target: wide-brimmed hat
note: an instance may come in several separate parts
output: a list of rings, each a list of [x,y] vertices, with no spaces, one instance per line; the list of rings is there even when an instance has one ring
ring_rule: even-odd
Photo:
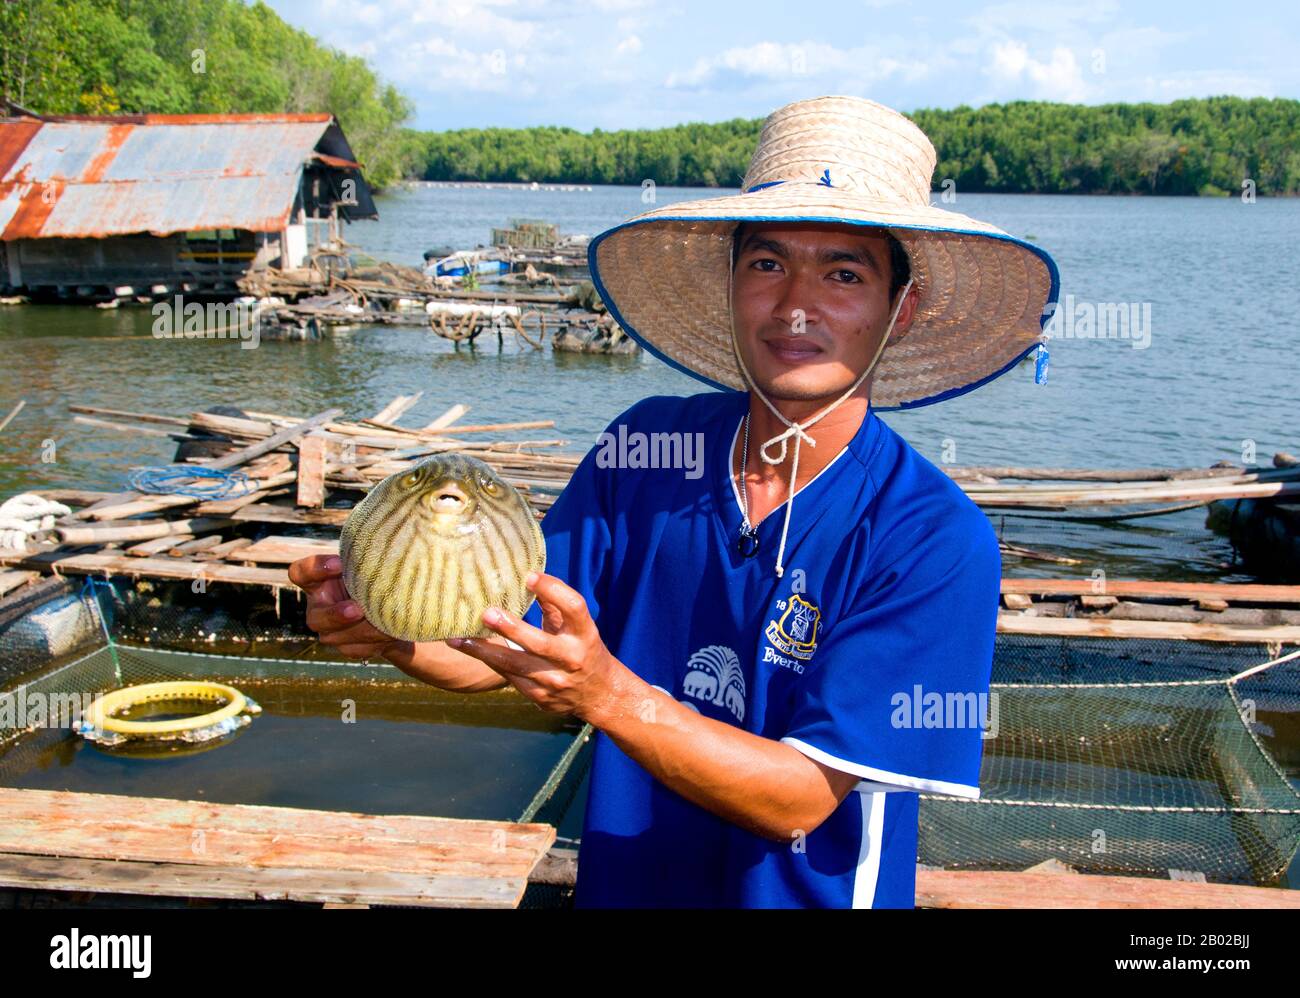
[[[888,344],[875,367],[871,395],[873,409],[913,408],[964,393],[1005,372],[1046,339],[1042,330],[1060,286],[1056,264],[1045,251],[992,225],[929,204],[937,154],[927,136],[904,115],[873,101],[853,96],[826,96],[790,103],[767,117],[739,194],[673,204],[647,211],[594,237],[587,254],[594,285],[620,326],[651,353],[715,388],[746,388],[732,344],[729,286],[733,232],[740,221],[845,223],[887,229],[906,249],[920,301],[911,326]]]

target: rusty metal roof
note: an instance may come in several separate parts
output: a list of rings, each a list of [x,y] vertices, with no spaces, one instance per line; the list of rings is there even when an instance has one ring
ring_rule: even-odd
[[[134,115],[130,116],[0,120],[0,240],[58,237],[99,237],[137,233],[164,235],[175,232],[227,228],[277,232],[287,224],[304,164],[310,161],[356,165],[342,133],[329,115]],[[356,171],[364,200],[351,217],[374,217],[368,186]]]

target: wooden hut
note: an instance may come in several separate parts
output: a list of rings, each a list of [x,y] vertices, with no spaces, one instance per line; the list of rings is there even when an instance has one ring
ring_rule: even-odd
[[[312,249],[338,235],[340,222],[377,217],[372,193],[338,123],[328,114],[158,115],[40,117],[26,114],[0,119],[0,286],[38,298],[110,298],[181,291],[198,294],[235,294],[235,282],[254,270],[293,270],[304,266]]]

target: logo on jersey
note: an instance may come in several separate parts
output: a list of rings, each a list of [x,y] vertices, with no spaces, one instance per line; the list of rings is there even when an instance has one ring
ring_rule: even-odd
[[[743,722],[745,711],[745,683],[739,658],[731,648],[720,645],[710,645],[697,650],[689,659],[683,685],[685,695],[729,709],[739,722]]]
[[[768,640],[779,652],[807,662],[811,658],[816,647],[817,633],[820,620],[820,608],[797,594],[791,597],[779,619],[769,621],[765,633]]]

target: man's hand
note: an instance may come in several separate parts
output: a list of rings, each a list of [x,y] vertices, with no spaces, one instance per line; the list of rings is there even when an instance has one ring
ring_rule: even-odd
[[[480,639],[451,639],[448,644],[482,661],[501,675],[544,711],[572,715],[601,727],[602,719],[617,709],[630,671],[611,654],[600,636],[582,595],[554,576],[534,572],[529,574],[525,583],[537,598],[543,613],[543,629],[539,629],[497,608],[488,608],[482,618],[486,626],[522,647],[522,651]]]
[[[307,625],[320,635],[320,643],[338,648],[345,657],[358,659],[385,658],[400,667],[411,662],[416,649],[413,642],[396,639],[376,629],[365,617],[362,608],[350,598],[343,584],[341,559],[337,556],[312,555],[293,562],[288,571],[290,581],[308,593]]]

